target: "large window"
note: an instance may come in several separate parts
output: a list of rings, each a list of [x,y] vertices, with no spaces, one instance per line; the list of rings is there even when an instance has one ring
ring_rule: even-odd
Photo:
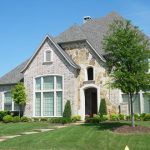
[[[45,76],[36,78],[35,81],[35,116],[62,116],[62,110],[63,92],[63,83],[62,76],[55,76],[49,75],[51,76]]]
[[[144,113],[150,113],[150,99],[148,95],[144,94],[143,94],[144,108]]]
[[[133,109],[134,113],[140,113],[140,95],[138,94],[139,95],[134,95],[133,98]],[[125,102],[129,104],[129,113],[130,111],[130,105],[129,96],[126,94],[122,94],[122,98],[123,102]]]
[[[4,110],[9,111],[17,111],[18,109],[18,105],[14,103],[14,102],[12,98],[11,92],[5,92],[4,95]]]

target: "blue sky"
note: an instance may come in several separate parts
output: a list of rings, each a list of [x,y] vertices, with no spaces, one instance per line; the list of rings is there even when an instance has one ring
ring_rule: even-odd
[[[141,30],[149,36],[150,36],[150,0],[1,0],[0,3],[0,77],[6,73],[22,62],[29,58],[33,54],[35,50],[39,45],[42,40],[47,33],[53,36],[56,36],[72,25],[75,24],[82,24],[83,20],[83,16],[89,15],[93,18],[96,18],[104,16],[113,11],[117,12],[124,17],[132,21],[133,24],[139,26]]]

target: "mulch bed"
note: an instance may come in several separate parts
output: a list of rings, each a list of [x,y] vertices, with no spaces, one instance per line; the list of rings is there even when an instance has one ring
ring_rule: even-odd
[[[119,127],[114,129],[113,131],[116,133],[122,133],[126,134],[131,133],[150,133],[150,128],[142,126],[137,126],[133,127],[126,125]]]

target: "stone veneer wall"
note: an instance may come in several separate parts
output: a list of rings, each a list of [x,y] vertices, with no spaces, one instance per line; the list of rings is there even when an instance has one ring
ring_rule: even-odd
[[[27,92],[28,98],[28,102],[26,106],[25,115],[30,116],[34,115],[33,114],[33,87],[33,81],[36,76],[42,75],[55,74],[59,74],[64,76],[64,98],[63,107],[65,104],[67,99],[71,101],[72,109],[73,114],[76,114],[77,110],[77,105],[76,101],[77,97],[76,96],[77,91],[76,72],[66,61],[62,59],[62,57],[50,42],[50,41],[47,40],[42,46],[34,59],[27,70],[25,71],[24,76],[24,82]],[[45,64],[43,63],[44,59],[44,51],[48,49],[51,48],[53,51],[53,61],[54,62]]]
[[[0,110],[2,110],[3,100],[3,96],[4,92],[11,91],[12,87],[13,89],[15,85],[0,85]]]
[[[77,97],[78,105],[78,111],[80,108],[80,89],[85,83],[85,78],[86,70],[88,66],[93,66],[95,71],[95,86],[96,84],[99,88],[100,86],[100,94],[99,92],[101,98],[105,98],[107,102],[108,107],[107,107],[109,111],[113,112],[119,111],[117,110],[119,103],[119,91],[110,89],[108,85],[105,84],[108,83],[109,79],[105,68],[105,64],[101,61],[98,62],[96,59],[97,55],[95,55],[93,51],[86,42],[79,42],[73,43],[73,42],[71,43],[65,43],[61,44],[62,47],[72,58],[81,68],[79,76],[77,77],[78,83],[78,93]]]

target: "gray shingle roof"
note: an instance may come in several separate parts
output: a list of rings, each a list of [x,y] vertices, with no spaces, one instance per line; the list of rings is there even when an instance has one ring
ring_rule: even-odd
[[[22,75],[21,71],[25,66],[29,60],[26,60],[26,61],[19,65],[15,68],[0,78],[0,85],[13,84],[14,84],[22,80],[23,78],[23,73]]]
[[[109,25],[113,20],[119,18],[123,18],[120,15],[114,12],[113,12],[105,16],[105,17],[87,21],[87,22],[80,26],[74,25],[76,26],[73,26],[64,32],[62,33],[57,37],[54,39],[58,42],[56,43],[60,43],[72,41],[81,40],[85,39],[89,41],[95,50],[101,55],[105,54],[105,53],[102,48],[101,42],[103,38],[103,36],[108,30]]]

